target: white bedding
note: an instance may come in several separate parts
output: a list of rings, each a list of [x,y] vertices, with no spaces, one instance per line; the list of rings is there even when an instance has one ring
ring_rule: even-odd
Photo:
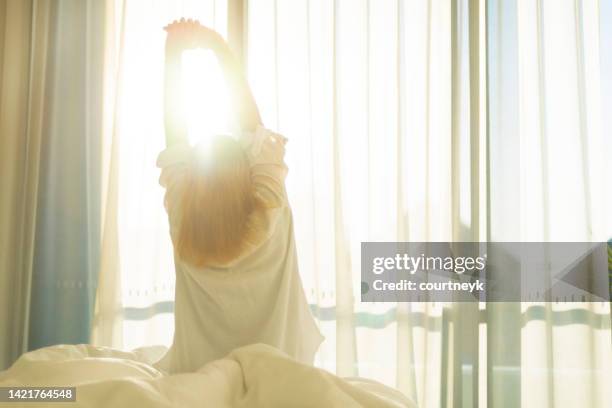
[[[236,349],[226,357],[202,366],[197,372],[171,375],[165,375],[151,365],[163,352],[163,348],[144,348],[126,352],[86,345],[60,345],[45,348],[24,354],[7,370],[0,373],[0,386],[77,386],[77,402],[40,404],[24,403],[26,407],[138,407],[210,407],[214,408],[237,407],[253,408],[294,407],[370,407],[383,408],[414,407],[400,392],[372,381],[359,379],[342,379],[325,371],[298,363],[276,349],[261,343]],[[7,407],[16,407],[20,404],[8,403]]]

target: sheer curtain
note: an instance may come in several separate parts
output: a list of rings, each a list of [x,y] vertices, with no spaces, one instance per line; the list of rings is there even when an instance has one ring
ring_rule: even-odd
[[[33,5],[31,1],[0,2],[0,141],[2,145],[0,152],[0,170],[2,191],[0,202],[0,317],[0,369],[6,368],[27,349],[28,337],[28,312],[32,270],[33,249],[38,189],[38,169],[40,165],[40,152],[42,141],[42,114],[44,107],[42,95],[46,79],[46,57],[48,50],[47,37],[51,19],[51,8],[44,5],[36,8],[38,31],[33,29]],[[39,64],[39,68],[30,72],[31,60]],[[24,205],[24,197],[30,197],[28,204]]]
[[[610,304],[522,304],[360,303],[360,242],[369,241],[603,240],[611,233],[609,163],[610,131],[605,129],[604,101],[610,101],[609,52],[603,33],[612,15],[604,2],[575,0],[524,2],[516,0],[394,0],[248,0],[246,10],[245,47],[249,78],[262,112],[265,125],[288,136],[288,190],[294,214],[301,273],[312,309],[326,338],[315,363],[342,376],[367,376],[398,388],[424,406],[608,406],[610,397],[603,392],[610,376]],[[129,347],[170,342],[172,334],[173,265],[154,159],[163,145],[161,99],[162,25],[176,15],[195,17],[225,32],[228,8],[223,1],[110,2],[106,66],[105,170],[103,228],[103,261],[93,339],[100,344]]]
[[[489,1],[489,26],[490,124],[489,175],[491,180],[489,195],[489,237],[495,240],[604,242],[612,236],[610,161],[612,134],[604,121],[607,102],[612,95],[602,84],[609,83],[612,74],[605,64],[612,50],[607,29],[612,21],[610,1]],[[495,326],[489,333],[489,365],[509,368],[504,373],[501,369],[489,379],[492,389],[488,400],[499,404],[505,395],[512,395],[514,401],[528,407],[553,406],[575,406],[604,407],[611,403],[606,387],[611,377],[610,303],[571,303],[556,302],[509,305],[489,305],[486,322]]]
[[[289,192],[295,216],[301,271],[313,310],[326,337],[316,363],[344,376],[358,375],[384,381],[413,397],[422,406],[458,405],[529,406],[606,406],[610,403],[603,384],[610,378],[610,308],[608,303],[504,304],[360,304],[359,254],[361,241],[431,240],[564,241],[605,241],[611,235],[609,174],[610,134],[602,129],[602,85],[609,77],[599,61],[605,54],[603,30],[611,17],[597,1],[528,2],[514,1],[309,1],[250,0],[248,11],[248,70],[266,124],[288,136]]]
[[[448,328],[452,305],[420,303],[410,304],[360,303],[360,244],[364,241],[422,241],[483,240],[480,211],[484,173],[480,111],[482,107],[479,90],[485,77],[479,74],[478,5],[471,12],[467,2],[433,1],[292,1],[250,0],[248,12],[248,66],[250,78],[266,124],[290,138],[287,149],[289,169],[288,190],[295,217],[300,269],[314,312],[326,337],[318,356],[318,364],[343,376],[370,377],[397,387],[424,406],[440,406],[442,396],[453,395],[453,360],[460,361],[456,350],[453,358]],[[463,344],[468,361],[478,361],[478,304],[456,307],[472,315],[459,317],[462,325],[475,324],[468,332],[476,336],[471,346]],[[475,371],[466,374],[473,383]]]

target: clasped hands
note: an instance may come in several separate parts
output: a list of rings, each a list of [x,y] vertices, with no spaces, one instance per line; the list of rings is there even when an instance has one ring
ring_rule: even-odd
[[[225,45],[225,41],[221,35],[215,31],[202,25],[196,20],[181,18],[180,20],[176,20],[163,28],[168,34],[166,42],[166,48],[170,51],[178,51],[201,48],[208,49],[215,51],[221,46]]]

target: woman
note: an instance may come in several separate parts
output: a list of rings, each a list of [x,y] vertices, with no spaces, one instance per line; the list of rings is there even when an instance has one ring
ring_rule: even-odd
[[[250,88],[230,50],[220,35],[196,22],[184,19],[166,26],[165,123],[167,148],[159,155],[158,165],[162,170],[160,182],[166,189],[165,204],[168,213],[174,252],[176,275],[174,342],[157,366],[170,373],[193,371],[208,362],[223,357],[235,348],[254,343],[264,343],[276,347],[301,363],[312,364],[315,353],[323,339],[311,315],[303,290],[298,271],[292,217],[284,185],[287,168],[283,159],[286,139],[264,128]],[[202,153],[203,146],[189,146],[181,103],[181,52],[195,48],[209,49],[214,52],[224,73],[241,131],[239,137],[217,136]]]

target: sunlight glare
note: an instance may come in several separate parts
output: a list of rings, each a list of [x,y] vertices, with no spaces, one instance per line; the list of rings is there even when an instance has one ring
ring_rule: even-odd
[[[207,144],[215,134],[228,134],[228,109],[229,99],[222,71],[213,52],[208,50],[189,50],[182,53],[183,96],[189,141],[191,145],[202,144]]]

